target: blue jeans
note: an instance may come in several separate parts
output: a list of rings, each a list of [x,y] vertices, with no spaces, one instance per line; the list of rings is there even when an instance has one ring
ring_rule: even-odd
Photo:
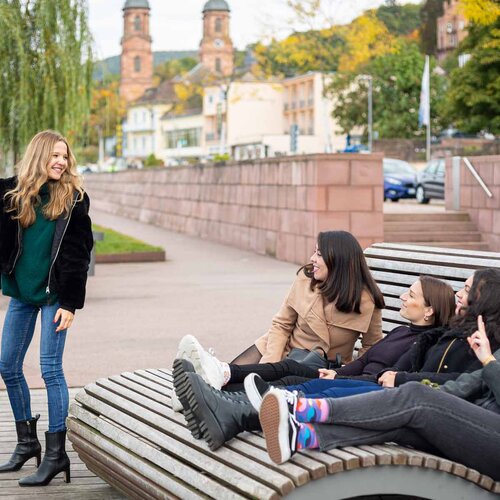
[[[46,386],[48,398],[49,424],[49,432],[55,432],[65,430],[65,422],[68,412],[69,398],[68,389],[62,367],[62,360],[67,330],[55,332],[57,325],[53,321],[60,304],[37,306],[24,303],[14,298],[11,298],[3,327],[0,356],[0,374],[5,383],[13,413],[16,421],[27,420],[32,418],[29,389],[23,373],[23,364],[26,353],[33,337],[37,315],[41,310],[41,332],[40,355],[41,374]]]
[[[383,387],[374,382],[350,379],[314,379],[298,385],[287,386],[286,389],[291,391],[296,390],[304,393],[305,397],[312,398],[338,398],[382,390]]]

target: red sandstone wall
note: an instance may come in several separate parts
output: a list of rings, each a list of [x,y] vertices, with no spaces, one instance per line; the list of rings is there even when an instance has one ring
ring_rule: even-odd
[[[300,264],[308,261],[314,247],[316,234],[320,231],[339,229],[351,231],[364,247],[383,240],[383,189],[382,154],[352,155],[314,155],[228,164],[223,166],[174,167],[158,170],[139,170],[90,175],[86,177],[86,187],[92,199],[92,205],[98,209],[160,226],[172,230],[224,243]]]
[[[460,209],[468,212],[471,218],[489,245],[491,251],[500,252],[500,156],[481,156],[468,158],[493,195],[490,199],[462,161],[460,168]],[[452,162],[452,158],[447,158],[446,169],[446,191],[445,195],[446,209],[453,209]]]

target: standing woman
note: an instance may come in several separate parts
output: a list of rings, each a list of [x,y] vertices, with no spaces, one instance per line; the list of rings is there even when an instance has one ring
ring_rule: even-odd
[[[11,297],[3,327],[0,357],[0,373],[5,383],[16,423],[18,443],[10,460],[0,466],[0,472],[17,471],[31,458],[36,457],[39,468],[35,473],[18,481],[21,486],[38,486],[48,484],[56,474],[64,471],[66,483],[70,481],[70,461],[65,451],[66,419],[68,413],[69,395],[62,367],[62,360],[67,330],[72,325],[75,310],[84,306],[86,279],[93,241],[90,219],[88,215],[89,199],[82,189],[82,181],[76,170],[76,161],[65,138],[56,132],[48,130],[35,135],[28,146],[24,156],[17,166],[17,177],[0,180],[0,255],[1,287],[4,295]],[[39,416],[32,417],[29,389],[23,374],[23,360],[33,337],[37,314],[41,311],[40,365],[48,396],[49,429],[46,435],[45,455],[40,466],[41,447],[36,435],[36,426]]]

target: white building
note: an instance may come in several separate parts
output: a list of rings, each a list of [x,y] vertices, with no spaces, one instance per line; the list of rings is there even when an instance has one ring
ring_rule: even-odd
[[[203,147],[203,133],[204,117],[201,109],[196,109],[180,114],[176,114],[172,111],[165,113],[161,120],[161,148],[159,156],[167,166],[182,164],[201,160],[205,155]]]
[[[162,146],[162,142],[160,121],[162,117],[173,105],[176,99],[172,82],[165,82],[156,88],[149,89],[136,101],[129,106],[126,121],[123,126],[124,145],[123,154],[127,161],[143,160],[153,153],[156,157],[161,157]]]
[[[283,83],[285,92],[283,114],[284,112],[285,128],[288,134],[293,125],[298,126],[297,153],[317,153],[334,152],[345,147],[345,135],[341,133],[332,115],[334,107],[334,101],[324,96],[324,91],[330,80],[331,76],[316,72],[308,72],[308,73],[285,79]]]

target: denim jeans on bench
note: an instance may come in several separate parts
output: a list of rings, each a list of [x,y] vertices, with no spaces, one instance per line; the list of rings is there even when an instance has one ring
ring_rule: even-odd
[[[3,326],[0,357],[0,373],[5,383],[13,413],[16,421],[32,419],[29,388],[23,373],[23,364],[26,353],[33,337],[38,312],[41,311],[41,324],[40,357],[41,373],[47,389],[49,420],[49,432],[56,432],[66,429],[65,422],[68,412],[69,398],[68,389],[62,367],[62,360],[67,330],[55,332],[57,325],[53,321],[59,304],[36,306],[11,298]]]
[[[391,441],[434,453],[451,460],[456,461],[500,481],[500,413],[479,407],[467,401],[416,382],[410,382],[394,389],[386,389],[378,392],[336,399],[327,399],[331,413],[327,424],[314,424],[322,451],[343,446],[378,444]]]
[[[300,392],[304,393],[305,397],[312,398],[337,398],[344,397],[376,391],[383,390],[383,387],[376,383],[362,380],[340,379],[315,379],[296,385],[289,385],[285,388],[290,391],[296,390]]]

